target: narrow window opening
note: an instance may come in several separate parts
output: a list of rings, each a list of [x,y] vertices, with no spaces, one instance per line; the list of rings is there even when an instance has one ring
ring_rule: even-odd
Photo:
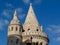
[[[30,30],[29,28],[28,31]]]
[[[39,44],[42,45],[42,42]]]
[[[17,39],[16,42],[17,45],[19,40],[19,39]]]
[[[13,31],[13,27],[11,27],[12,32]]]
[[[18,30],[17,26],[16,28],[16,32]]]

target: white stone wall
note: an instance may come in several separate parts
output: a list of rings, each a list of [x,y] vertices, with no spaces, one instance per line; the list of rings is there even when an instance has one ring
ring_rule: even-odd
[[[8,35],[11,35],[16,34],[21,35],[21,27],[18,25],[10,25],[8,28]],[[13,31],[12,29],[13,26]],[[17,26],[17,31],[16,29]]]

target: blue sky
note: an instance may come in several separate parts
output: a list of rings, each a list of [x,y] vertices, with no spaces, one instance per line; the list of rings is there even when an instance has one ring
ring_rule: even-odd
[[[0,45],[7,45],[7,38],[8,26],[13,17],[14,11],[17,10],[19,21],[20,19],[20,24],[23,24],[25,20],[29,7],[30,2],[31,2],[35,13],[38,20],[39,24],[43,26],[43,31],[47,34],[48,34],[49,39],[50,41],[49,45],[60,45],[60,0],[0,0]]]

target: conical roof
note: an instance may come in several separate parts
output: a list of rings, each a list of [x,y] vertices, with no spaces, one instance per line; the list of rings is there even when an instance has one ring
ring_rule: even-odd
[[[17,14],[16,10],[15,10],[13,19],[16,20],[18,20],[17,15]]]
[[[17,13],[15,9],[13,20],[12,18],[12,20],[10,24],[19,24],[19,21],[17,17]]]
[[[38,25],[38,21],[37,20],[34,12],[32,6],[31,2],[30,5],[30,7],[28,12],[24,25],[25,23],[29,23],[33,24],[33,23],[37,25]]]
[[[24,24],[29,23],[33,24],[38,25],[38,21],[37,20],[34,12],[32,6],[31,2],[30,4],[30,7],[28,13]]]
[[[31,2],[30,5],[27,16],[25,22],[23,26],[26,31],[29,27],[31,30],[37,30],[37,29],[41,30],[41,29],[37,20],[34,12],[32,6]]]

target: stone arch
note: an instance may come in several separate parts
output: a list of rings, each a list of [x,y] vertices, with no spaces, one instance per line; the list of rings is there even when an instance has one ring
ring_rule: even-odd
[[[38,42],[34,42],[33,40],[33,43],[31,39],[33,39],[33,37],[30,37],[30,39],[27,39],[25,42],[26,45],[39,45],[39,43]]]

